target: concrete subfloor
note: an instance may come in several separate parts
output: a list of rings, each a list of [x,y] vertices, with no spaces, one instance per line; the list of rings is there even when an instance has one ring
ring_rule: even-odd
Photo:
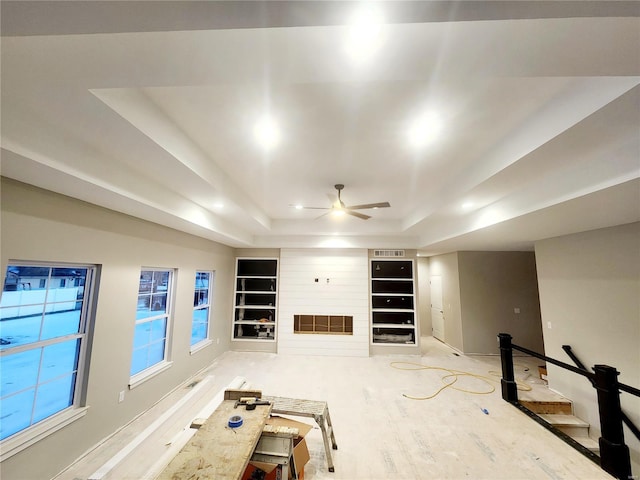
[[[462,356],[434,338],[421,338],[421,355],[391,356],[374,356],[366,358],[320,356],[290,356],[262,353],[226,352],[194,380],[204,380],[202,391],[138,446],[102,476],[103,480],[120,480],[153,478],[171,454],[170,449],[179,445],[180,432],[214,396],[237,377],[244,377],[252,388],[260,389],[267,395],[327,401],[339,449],[332,452],[336,472],[328,472],[320,428],[316,424],[306,438],[311,458],[304,471],[305,480],[516,479],[530,480],[541,479],[612,479],[603,470],[501,398],[499,379],[499,356]],[[149,411],[100,445],[59,475],[56,480],[86,480],[98,471],[166,410],[186,395],[192,387],[185,386],[174,392]],[[515,361],[517,378],[529,388],[548,391],[537,375],[538,360],[519,356]],[[428,397],[436,393],[455,377],[441,378],[449,372],[432,369],[404,370],[418,367],[414,364],[445,368],[491,378],[488,382],[469,376],[458,376],[453,388],[445,388],[432,399],[416,400],[403,396]],[[312,419],[293,417],[311,424]]]

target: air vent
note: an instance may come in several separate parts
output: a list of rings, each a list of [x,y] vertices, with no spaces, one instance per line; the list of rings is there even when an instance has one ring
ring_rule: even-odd
[[[374,250],[374,257],[393,258],[397,258],[404,257],[405,255],[405,251],[403,250]]]

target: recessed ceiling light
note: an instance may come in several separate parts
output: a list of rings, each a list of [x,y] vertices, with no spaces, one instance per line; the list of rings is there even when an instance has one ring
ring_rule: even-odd
[[[474,207],[475,203],[471,201],[467,201],[462,204],[462,209],[467,210],[468,210]]]
[[[253,130],[255,138],[259,145],[268,150],[272,149],[279,144],[281,137],[280,130],[277,124],[273,118],[265,115],[261,118],[258,121],[254,126],[254,130]]]
[[[371,57],[381,46],[383,39],[383,26],[384,22],[381,14],[377,9],[369,8],[362,8],[352,18],[345,47],[346,52],[353,61],[358,63]]]
[[[296,204],[294,208],[298,210],[304,209],[303,208],[303,206],[299,204]]]
[[[439,135],[442,129],[442,123],[440,118],[436,113],[430,112],[417,118],[410,126],[408,132],[408,139],[411,146],[415,148],[421,148],[433,142]]]
[[[213,206],[214,208],[220,210],[224,208],[224,204],[221,202],[216,202],[218,203],[214,203]]]

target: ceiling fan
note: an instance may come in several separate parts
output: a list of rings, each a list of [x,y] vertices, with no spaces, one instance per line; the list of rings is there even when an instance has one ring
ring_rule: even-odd
[[[317,218],[330,214],[341,215],[348,214],[367,221],[371,216],[356,211],[354,210],[373,209],[390,207],[390,202],[384,202],[347,206],[345,204],[341,198],[341,192],[344,188],[344,184],[336,184],[335,187],[338,193],[337,198],[330,207],[295,207],[305,209],[330,210],[328,212]]]

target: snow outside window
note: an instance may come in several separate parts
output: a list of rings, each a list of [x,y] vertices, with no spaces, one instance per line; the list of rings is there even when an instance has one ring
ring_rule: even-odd
[[[79,266],[27,265],[9,263],[0,300],[0,409],[2,416],[0,423],[0,440],[10,439],[14,444],[15,437],[63,411],[79,407],[82,388],[82,372],[84,368],[88,325],[88,307],[95,266]]]
[[[143,268],[140,274],[132,360],[130,373],[132,377],[154,366],[166,361],[168,328],[170,319],[170,306],[173,274],[173,270]]]
[[[208,340],[209,338],[209,322],[212,300],[211,296],[213,283],[215,276],[215,272],[197,271],[195,275],[195,281],[192,325],[191,344],[192,347]]]

